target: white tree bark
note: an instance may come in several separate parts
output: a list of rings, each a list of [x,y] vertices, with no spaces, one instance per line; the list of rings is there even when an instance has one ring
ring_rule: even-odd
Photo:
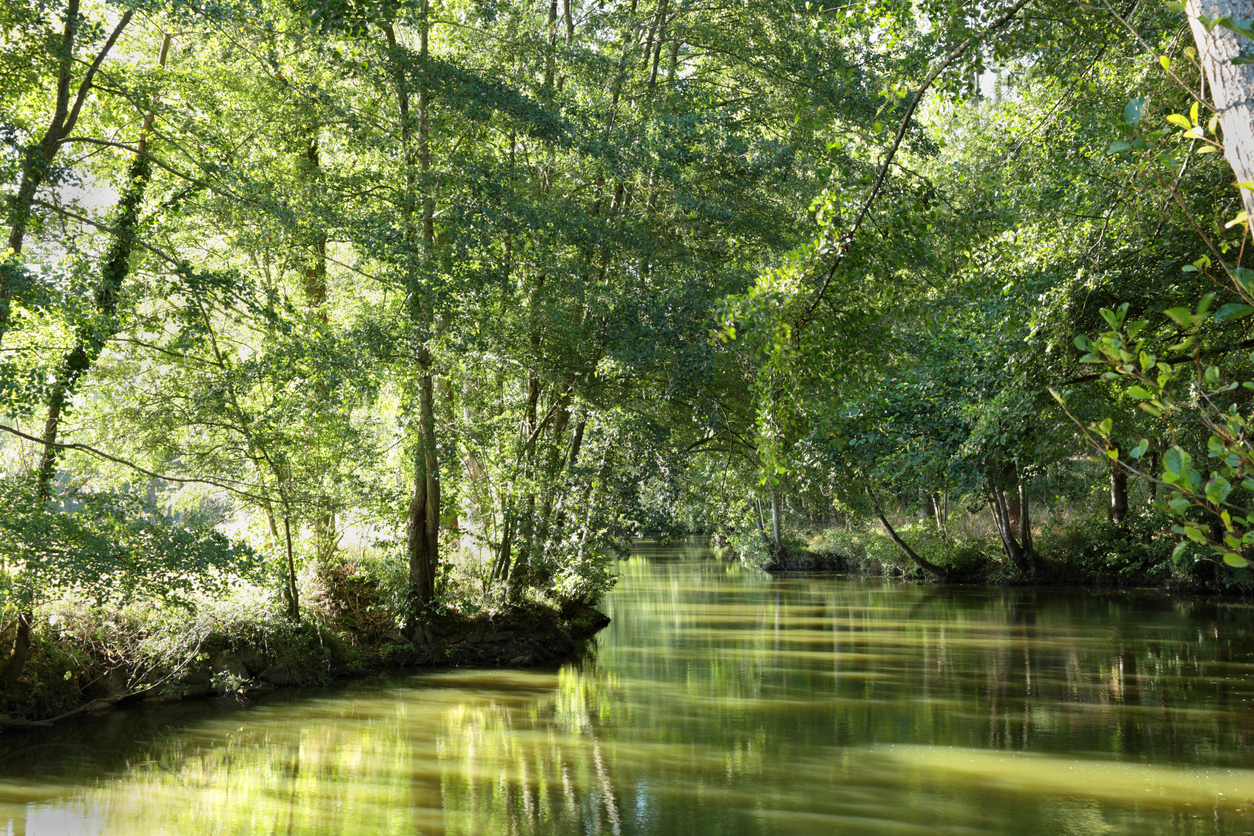
[[[1213,19],[1226,16],[1235,20],[1254,17],[1254,3],[1249,0],[1188,0],[1185,5],[1191,29],[1209,88],[1212,102],[1220,118],[1226,157],[1234,172],[1238,183],[1254,182],[1254,64],[1233,65],[1234,59],[1254,55],[1254,42],[1218,25],[1208,32],[1199,19],[1199,14]],[[1250,218],[1254,220],[1254,190],[1242,187],[1241,192],[1244,209]]]

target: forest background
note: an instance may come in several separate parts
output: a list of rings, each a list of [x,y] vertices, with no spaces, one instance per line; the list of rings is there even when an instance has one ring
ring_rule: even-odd
[[[1243,265],[1254,174],[1254,8],[1239,2],[784,0],[415,0],[375,3],[350,0],[36,0],[0,8],[0,170],[9,240],[0,268],[0,464],[6,707],[43,714],[87,698],[122,671],[114,696],[178,687],[198,664],[226,691],[256,672],[213,651],[344,645],[346,660],[429,658],[448,619],[543,611],[569,618],[613,585],[613,558],[633,537],[705,532],[741,560],[774,568],[823,567],[972,580],[1159,584],[1245,590],[1254,457],[1248,438],[1254,274]]]

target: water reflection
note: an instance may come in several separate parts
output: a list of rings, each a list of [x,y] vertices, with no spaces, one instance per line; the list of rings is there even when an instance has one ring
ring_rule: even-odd
[[[1254,833],[1254,761],[1247,747],[1254,727],[1250,607],[1171,601],[1155,594],[924,587],[837,578],[770,578],[710,560],[691,543],[686,551],[647,549],[621,565],[622,581],[604,605],[614,620],[585,658],[555,670],[439,673],[350,685],[317,696],[278,694],[246,707],[217,702],[126,712],[37,735],[0,737],[0,833],[520,834],[1091,833],[1183,834]]]

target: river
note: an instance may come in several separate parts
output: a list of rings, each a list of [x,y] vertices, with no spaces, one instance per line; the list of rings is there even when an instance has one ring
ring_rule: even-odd
[[[933,587],[870,579],[771,577],[718,562],[694,541],[669,550],[645,544],[619,565],[620,583],[601,605],[613,621],[580,658],[555,669],[429,672],[342,684],[317,692],[275,692],[245,704],[228,699],[123,710],[32,734],[0,736],[0,834],[685,834],[1240,834],[1254,832],[1254,609],[1247,605],[1174,600],[1156,593]]]

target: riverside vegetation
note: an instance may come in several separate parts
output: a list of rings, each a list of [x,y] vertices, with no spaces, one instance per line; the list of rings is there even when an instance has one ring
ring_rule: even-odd
[[[10,723],[52,717],[101,701],[227,691],[402,664],[530,664],[566,651],[603,621],[591,607],[613,583],[613,558],[634,535],[711,531],[746,561],[798,568],[788,537],[827,527],[812,549],[840,568],[903,571],[934,578],[1049,582],[1099,579],[1237,590],[1247,588],[1254,450],[1249,441],[1254,275],[1244,261],[1253,196],[1251,23],[1235,0],[1156,4],[1037,0],[968,3],[829,0],[703,5],[684,0],[383,0],[39,0],[0,8],[0,169],[8,243],[0,261],[1,688]]]

